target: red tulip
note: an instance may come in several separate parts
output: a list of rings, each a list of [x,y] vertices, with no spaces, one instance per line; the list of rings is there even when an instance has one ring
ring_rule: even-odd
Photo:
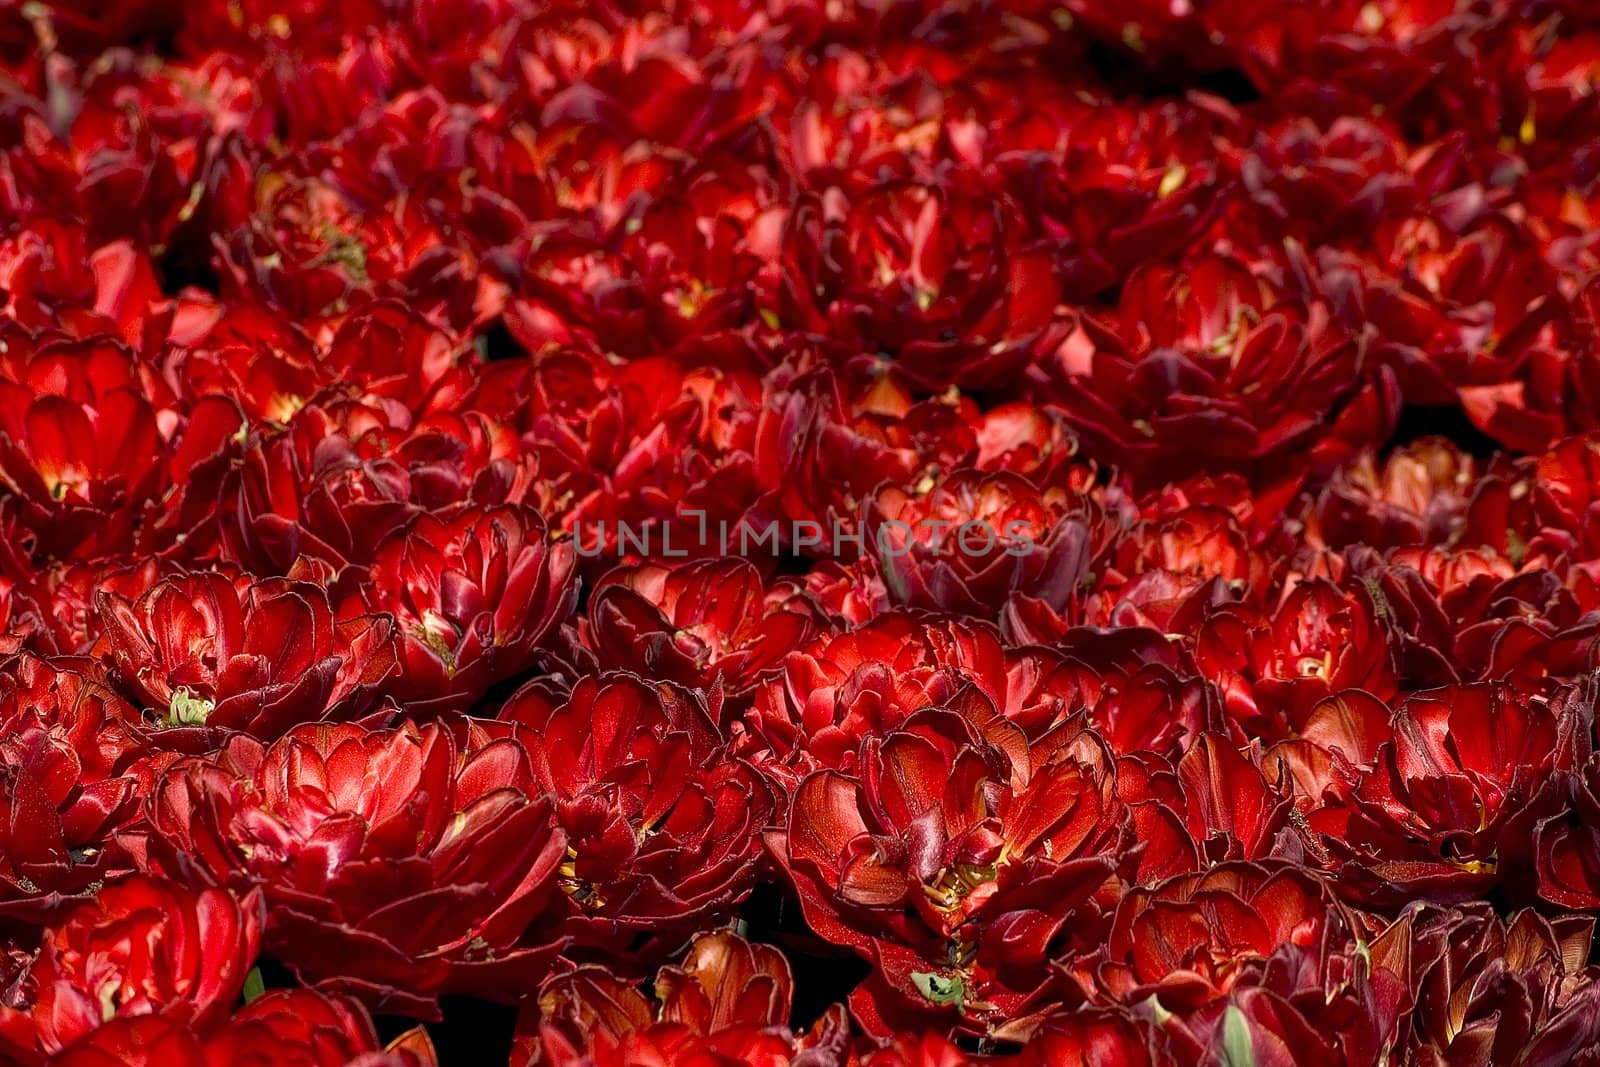
[[[809,1034],[795,1034],[788,1027],[793,989],[791,972],[782,955],[770,946],[750,944],[731,932],[716,932],[696,937],[683,964],[662,967],[654,983],[655,1003],[636,986],[619,980],[599,967],[585,967],[545,983],[536,1002],[523,1011],[512,1063],[525,1065],[619,1067],[645,1063],[667,1067],[733,1067],[737,1064],[784,1067],[841,1062],[848,1036],[843,1012],[837,1008],[825,1014]]]
[[[0,1009],[0,1044],[22,1063],[40,1063],[115,1019],[157,1015],[172,1023],[204,1029],[223,1020],[239,996],[260,943],[265,911],[259,892],[238,900],[223,889],[190,890],[169,882],[136,876],[101,890],[96,898],[78,906],[47,931],[18,998]]]
[[[542,787],[556,795],[556,819],[565,832],[568,848],[559,883],[575,910],[566,926],[578,939],[577,951],[608,944],[606,959],[625,960],[630,946],[616,940],[622,932],[671,944],[672,937],[727,912],[749,893],[760,848],[759,834],[770,823],[777,803],[772,786],[754,765],[731,756],[720,729],[699,696],[667,683],[647,683],[632,674],[616,674],[580,680],[565,705],[555,705],[532,687],[511,698],[501,715],[526,727],[533,775]]]
[[[1339,473],[1318,497],[1317,514],[1321,534],[1333,545],[1364,543],[1379,547],[1442,543],[1452,535],[1454,522],[1464,513],[1479,470],[1472,458],[1442,440],[1430,440],[1396,451],[1380,467],[1369,453]]]
[[[299,723],[358,716],[374,707],[377,690],[395,669],[393,623],[385,616],[361,616],[336,621],[323,589],[308,583],[273,580],[252,583],[215,573],[196,573],[164,579],[134,602],[113,592],[102,592],[96,601],[105,632],[99,645],[119,678],[163,727],[227,727],[270,739]]]
[[[1584,688],[1568,696],[1578,713],[1565,722],[1561,742],[1553,757],[1546,757],[1557,768],[1520,809],[1509,811],[1499,843],[1503,878],[1520,898],[1536,897],[1567,909],[1589,909],[1600,905],[1600,779],[1600,756],[1593,755],[1589,736],[1590,720],[1582,708],[1592,698]]]
[[[382,296],[394,296],[442,319],[469,319],[474,287],[462,275],[460,254],[427,241],[427,224],[415,217],[364,211],[337,187],[319,178],[284,172],[264,159],[222,172],[215,182],[214,203],[237,195],[229,183],[246,182],[243,193],[251,198],[244,219],[212,218],[212,224],[228,226],[216,239],[227,297],[273,304],[286,308],[298,319],[330,319]]]
[[[136,712],[97,679],[25,654],[5,662],[0,671],[0,760],[9,772],[0,781],[0,911],[27,914],[46,909],[64,897],[91,892],[103,879],[130,870],[128,859],[115,844],[114,834],[132,819],[139,803],[129,765],[140,753]]]
[[[1506,218],[1490,213],[1482,222],[1455,229],[1431,217],[1408,220],[1383,244],[1402,277],[1401,283],[1377,282],[1368,300],[1382,336],[1411,365],[1403,372],[1416,379],[1407,391],[1454,393],[1466,415],[1478,429],[1514,449],[1537,452],[1549,446],[1569,429],[1559,390],[1552,397],[1542,381],[1555,376],[1543,368],[1564,358],[1556,351],[1563,305],[1554,295],[1554,272],[1541,259],[1532,235]],[[1573,430],[1594,429],[1592,418],[1575,413]]]
[[[805,194],[789,208],[783,241],[783,278],[775,313],[779,323],[789,329],[832,336],[848,353],[884,353],[919,387],[935,392],[954,384],[967,389],[1000,386],[1013,379],[1051,332],[1059,288],[1049,253],[1027,241],[1013,220],[1020,216],[986,191],[961,186],[954,179],[938,184],[892,181],[848,197],[836,187],[820,198]]]
[[[539,517],[526,509],[510,507],[487,509],[468,507],[443,516],[423,514],[379,544],[367,584],[345,605],[346,616],[362,610],[392,614],[398,627],[400,669],[386,691],[415,714],[466,709],[492,686],[536,665],[541,646],[570,615],[576,600],[573,545],[551,542]]]
[[[150,862],[165,869],[194,867],[222,883],[262,886],[269,904],[268,946],[306,980],[390,1010],[435,1015],[434,998],[440,990],[475,991],[512,999],[536,982],[559,946],[519,940],[550,899],[566,843],[551,822],[551,804],[533,774],[520,732],[510,727],[463,726],[457,734],[439,725],[369,732],[359,726],[313,724],[296,727],[270,746],[237,734],[214,756],[184,758],[167,768],[146,798]]]
[[[548,500],[547,519],[572,533],[583,556],[596,561],[597,575],[619,561],[759,553],[755,539],[767,532],[758,524],[745,532],[740,522],[761,493],[755,479],[753,449],[761,399],[761,381],[739,363],[688,369],[664,357],[642,358],[619,369],[592,355],[559,351],[539,360],[532,373],[537,390],[525,409],[514,414],[530,426],[525,438],[539,463],[539,487]],[[768,538],[766,551],[778,551]]]
[[[892,485],[880,489],[869,505],[863,525],[891,596],[897,604],[994,618],[1009,596],[1018,594],[1041,600],[1059,613],[1089,576],[1096,545],[1107,540],[1099,508],[1084,494],[1060,490],[1041,492],[1021,477],[958,470],[925,493],[914,496]]]
[[[430,1042],[421,1028],[403,1034],[386,1048],[380,1045],[369,1017],[356,1002],[326,997],[308,990],[277,990],[258,997],[219,1027],[204,1034],[159,1015],[139,1015],[114,1018],[51,1060],[52,1067],[307,1067],[436,1067],[437,1059]]]
[[[1600,996],[1595,969],[1587,966],[1592,928],[1589,917],[1563,916],[1550,922],[1531,911],[1518,912],[1506,922],[1481,904],[1447,910],[1425,909],[1415,914],[1412,952],[1416,1003],[1402,1047],[1420,1063],[1459,1064],[1555,1064],[1596,1040],[1600,1017],[1594,1010]]]
[[[1496,686],[1479,685],[1426,692],[1410,697],[1394,711],[1390,726],[1393,739],[1378,746],[1372,770],[1355,776],[1346,802],[1348,821],[1325,841],[1328,849],[1342,861],[1338,885],[1355,898],[1385,904],[1415,896],[1449,903],[1481,895],[1499,880],[1499,845],[1508,819],[1522,811],[1556,767],[1561,721],[1543,698],[1525,699]]]
[[[904,1031],[885,1039],[880,1046],[862,1058],[862,1067],[968,1067],[972,1062],[971,1058],[947,1038],[936,1032],[916,1032]]]
[[[1088,454],[1116,463],[1142,483],[1167,481],[1199,470],[1250,474],[1265,493],[1292,492],[1305,465],[1330,465],[1387,434],[1399,401],[1393,377],[1369,364],[1365,341],[1337,321],[1325,297],[1296,295],[1288,283],[1257,275],[1238,259],[1210,255],[1183,272],[1151,265],[1136,271],[1123,290],[1120,324],[1093,324],[1081,355],[1069,354],[1065,365],[1072,380],[1058,396]]]
[[[918,465],[916,453],[886,440],[882,431],[865,419],[853,419],[839,385],[830,374],[818,371],[804,375],[767,397],[756,429],[755,470],[760,487],[772,497],[773,509],[782,520],[775,523],[781,543],[794,539],[792,528],[803,522],[813,524],[821,543],[830,546],[843,541],[836,531],[852,533],[863,501],[883,482],[906,483]],[[752,519],[751,538],[767,535],[766,526]]]
[[[1196,640],[1195,659],[1202,673],[1221,687],[1230,718],[1249,734],[1276,740],[1289,734],[1317,701],[1337,690],[1361,688],[1387,700],[1398,688],[1390,634],[1369,588],[1349,594],[1322,580],[1299,582],[1270,614],[1242,605],[1224,605],[1210,612]]]
[[[819,628],[818,612],[790,582],[774,582],[769,591],[756,567],[742,560],[724,559],[689,563],[676,567],[648,564],[613,569],[593,588],[587,609],[588,639],[604,668],[632,669],[644,675],[704,689],[717,685],[734,697],[748,693],[762,677],[776,670],[783,656],[808,640]]]
[[[208,1067],[200,1040],[190,1028],[170,1021],[157,1014],[113,1018],[50,1060],[57,1067]]]
[[[891,607],[888,593],[874,563],[867,557],[848,565],[826,560],[818,562],[805,576],[805,590],[835,625],[847,627],[860,626],[889,611]]]
[[[1166,1047],[1166,1036],[1159,1025],[1130,1011],[1113,1008],[1087,1008],[1052,1016],[1019,1053],[1018,1063],[1030,1067],[1150,1067],[1170,1060],[1174,1053]]]
[[[788,763],[851,769],[861,741],[894,730],[919,709],[950,706],[975,694],[975,703],[987,703],[996,722],[1013,722],[1031,736],[1041,736],[1073,709],[1067,703],[1077,695],[1075,674],[1044,650],[1007,650],[994,629],[960,620],[939,620],[891,612],[850,633],[822,636],[788,656],[781,676],[764,682],[746,719],[752,739]]]
[[[1155,630],[1128,626],[1113,629],[1071,628],[1057,638],[1061,661],[1039,649],[1024,656],[1011,654],[1018,664],[1009,672],[1020,681],[1032,675],[1033,692],[1026,702],[1038,704],[1021,718],[1007,712],[1035,736],[1064,712],[1084,708],[1092,725],[1119,752],[1154,751],[1174,756],[1186,750],[1201,731],[1221,721],[1221,704],[1215,689],[1201,678],[1181,645]]]
[[[160,490],[165,443],[158,427],[156,413],[130,369],[106,373],[116,361],[111,344],[59,345],[41,350],[40,360],[60,361],[67,388],[45,389],[32,381],[0,380],[0,479],[21,502],[23,520],[49,542],[51,554],[57,557],[105,555],[127,549],[138,510]]]
[[[40,652],[53,651],[75,656],[86,656],[101,633],[101,621],[94,602],[103,590],[137,598],[151,585],[180,568],[154,558],[135,564],[110,560],[91,563],[62,563],[39,571],[13,556],[1,566],[20,574],[13,595],[13,611],[34,616],[37,626],[29,646]],[[4,523],[4,509],[0,506],[0,524]]]
[[[1404,959],[1405,926],[1395,927],[1375,938],[1366,920],[1334,903],[1329,888],[1298,865],[1276,861],[1258,864],[1228,863],[1148,887],[1131,887],[1118,908],[1094,981],[1104,993],[1130,1006],[1154,996],[1163,1013],[1172,1013],[1196,1043],[1211,1050],[1200,1062],[1255,1052],[1257,1062],[1298,1063],[1314,1053],[1342,1063],[1367,1063],[1393,1043],[1409,985]]]
[[[366,1011],[357,1002],[300,989],[271,991],[246,1004],[204,1043],[204,1054],[207,1067],[337,1067],[357,1063],[364,1067],[436,1067],[436,1057],[429,1039],[420,1027],[401,1035],[386,1047],[381,1045]]]
[[[825,769],[807,776],[795,791],[785,830],[768,835],[768,846],[798,893],[809,925],[829,941],[850,945],[879,968],[876,977],[852,997],[852,1008],[868,1028],[881,1032],[895,1016],[936,1018],[978,1033],[1029,1032],[1024,1007],[1048,976],[1047,959],[1070,946],[1093,943],[1112,876],[1130,856],[1099,743],[1091,735],[1009,755],[980,741],[961,719],[949,713],[923,712],[901,729],[863,742],[855,776]]]
[[[420,515],[462,504],[517,504],[528,494],[531,466],[507,428],[478,413],[433,413],[414,421],[383,394],[398,387],[382,377],[370,383],[375,396],[366,401],[299,407],[301,399],[290,397],[273,417],[287,420],[286,427],[269,426],[245,439],[242,463],[226,477],[221,490],[224,503],[219,519],[224,555],[252,571],[265,574],[291,574],[308,560],[335,568],[371,562],[375,547]]]

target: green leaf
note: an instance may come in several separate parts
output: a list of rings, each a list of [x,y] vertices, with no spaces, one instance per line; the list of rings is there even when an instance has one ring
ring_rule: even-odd
[[[243,995],[245,1003],[251,1003],[263,995],[266,991],[262,974],[260,968],[256,967],[251,970],[247,976],[243,989]]]
[[[1223,1022],[1223,1044],[1221,1060],[1221,1067],[1256,1067],[1252,1036],[1248,1021],[1237,1005],[1229,1004]]]
[[[954,1004],[959,1007],[963,1004],[965,996],[964,982],[960,975],[950,978],[931,972],[912,972],[911,978],[919,993],[932,1003],[939,1004]]]

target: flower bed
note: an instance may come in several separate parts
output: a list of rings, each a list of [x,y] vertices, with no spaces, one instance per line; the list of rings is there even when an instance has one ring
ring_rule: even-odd
[[[1600,751],[1600,16],[1588,0],[717,0],[575,3],[522,0],[61,0],[0,8],[0,1064],[350,1067],[956,1067],[1600,1064]]]

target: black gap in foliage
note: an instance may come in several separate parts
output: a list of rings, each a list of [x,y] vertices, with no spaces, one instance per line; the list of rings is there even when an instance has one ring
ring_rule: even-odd
[[[482,330],[477,339],[477,347],[483,358],[489,362],[524,358],[527,354],[525,350],[513,337],[501,318],[497,317]]]
[[[790,551],[776,557],[775,576],[803,578],[815,567],[817,560],[799,553]],[[831,531],[825,528],[821,534],[826,543],[831,536]],[[822,547],[825,551],[831,546],[825,543]],[[757,547],[752,545],[752,551]]]
[[[959,1047],[969,1053],[979,1055],[1011,1055],[1021,1051],[1023,1045],[1009,1042],[999,1042],[989,1038],[982,1038],[966,1035],[958,1035],[953,1042]]]
[[[182,239],[184,231],[180,228],[172,243],[155,261],[154,266],[162,293],[169,297],[175,297],[186,288],[200,289],[215,296],[220,294],[221,280],[211,256],[211,249],[202,242],[186,241]]]
[[[424,1024],[438,1053],[441,1067],[453,1067],[486,1063],[504,1063],[509,1060],[518,1012],[516,1008],[474,998],[446,996],[441,999],[443,1022]],[[266,990],[292,989],[301,985],[288,968],[274,958],[262,957],[256,963]],[[386,1045],[417,1026],[417,1020],[405,1016],[378,1015],[373,1018],[380,1043]]]
[[[257,960],[256,967],[260,972],[264,988],[268,990],[294,988],[300,984],[289,969],[277,960],[267,957],[262,957]]]
[[[1091,41],[1085,49],[1085,60],[1109,91],[1117,97],[1152,100],[1167,97],[1179,97],[1191,91],[1208,93],[1236,106],[1245,105],[1262,99],[1259,90],[1243,72],[1235,69],[1197,70],[1177,60],[1163,60],[1153,64],[1132,51],[1100,41]]]
[[[1390,449],[1396,449],[1429,437],[1444,437],[1476,459],[1487,460],[1503,449],[1496,441],[1473,425],[1463,410],[1457,405],[1409,406],[1403,408],[1395,431],[1390,440]]]
[[[518,1009],[474,998],[448,996],[441,998],[443,1022],[426,1024],[427,1031],[434,1044],[441,1067],[455,1067],[491,1063],[507,1063],[510,1058]],[[376,1021],[380,1040],[386,1044],[417,1025],[415,1020],[393,1016],[379,1016]]]
[[[550,676],[560,670],[535,669],[523,671],[492,685],[483,697],[473,705],[470,711],[472,715],[490,718],[495,717],[507,701],[524,685],[535,678]]]
[[[1248,104],[1261,99],[1261,94],[1253,82],[1241,71],[1231,68],[1201,73],[1194,76],[1187,88],[1216,96],[1236,106]]]
[[[849,949],[822,941],[805,926],[798,901],[782,887],[765,882],[758,885],[740,909],[742,935],[752,942],[772,945],[784,953],[792,969],[795,982],[795,998],[790,1023],[797,1033],[809,1029],[833,1004],[845,1002],[854,988],[871,973],[871,966]]]

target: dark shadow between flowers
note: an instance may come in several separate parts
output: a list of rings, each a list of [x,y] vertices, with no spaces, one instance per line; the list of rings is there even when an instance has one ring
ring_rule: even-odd
[[[1476,460],[1489,460],[1501,449],[1495,440],[1477,428],[1458,405],[1420,406],[1412,405],[1402,409],[1395,431],[1390,437],[1387,450],[1393,451],[1430,437],[1447,439]]]
[[[515,1025],[518,1014],[517,1008],[474,998],[445,996],[440,999],[444,1022],[426,1024],[426,1028],[435,1046],[441,1065],[507,1062],[511,1054]],[[376,1021],[380,1038],[386,1044],[416,1025],[414,1020],[381,1015]]]
[[[1169,58],[1152,63],[1126,49],[1101,41],[1090,41],[1084,51],[1085,60],[1110,92],[1119,97],[1153,99],[1182,97],[1190,92],[1198,92],[1217,97],[1235,106],[1247,105],[1261,99],[1259,90],[1243,71],[1232,68],[1199,70],[1177,59]]]
[[[208,248],[198,242],[175,239],[181,236],[181,231],[155,262],[155,271],[162,293],[168,297],[176,297],[186,289],[197,289],[218,297],[221,292],[221,279]]]
[[[526,358],[528,353],[513,337],[502,318],[497,317],[478,332],[476,343],[480,354],[486,362],[506,361]]]
[[[761,881],[740,909],[743,936],[749,941],[771,945],[782,951],[793,971],[795,990],[790,1023],[796,1033],[809,1029],[833,1004],[847,1001],[851,992],[872,972],[870,966],[851,950],[824,942],[804,924],[798,900],[778,886]]]
[[[512,1050],[518,1008],[471,997],[444,996],[439,999],[444,1021],[423,1024],[438,1053],[439,1063],[444,1066],[508,1061]],[[297,988],[299,984],[290,970],[274,959],[261,956],[256,965],[266,990]],[[406,1016],[375,1014],[373,1020],[380,1042],[386,1045],[418,1026],[417,1020]]]

